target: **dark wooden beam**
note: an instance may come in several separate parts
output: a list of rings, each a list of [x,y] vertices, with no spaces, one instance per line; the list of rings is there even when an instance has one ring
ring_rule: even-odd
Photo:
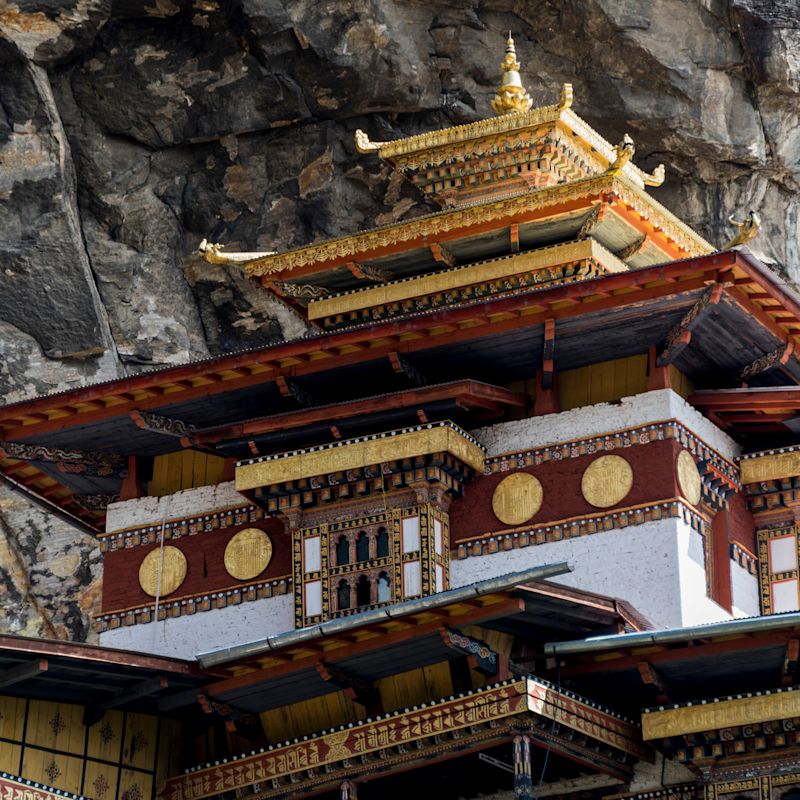
[[[397,374],[403,374],[413,383],[417,386],[425,386],[428,382],[424,374],[408,361],[406,357],[395,351],[388,354],[393,371]]]
[[[180,420],[141,410],[130,411],[130,417],[138,428],[154,433],[179,439],[190,435],[195,431],[195,427]]]
[[[25,681],[37,677],[48,670],[48,663],[47,659],[42,658],[27,662],[0,672],[0,688],[5,688]]]
[[[787,642],[782,674],[782,683],[785,687],[794,683],[795,675],[800,654],[800,641],[794,637]]]
[[[779,366],[785,365],[793,355],[795,347],[794,342],[786,342],[786,343],[766,354],[754,360],[739,370],[736,377],[738,383],[744,383],[757,375]]]
[[[372,683],[351,671],[320,660],[316,666],[317,672],[323,680],[339,688],[352,700],[364,706],[369,716],[381,713],[381,703],[379,691]]]
[[[282,396],[286,398],[291,398],[301,405],[306,406],[316,405],[311,394],[302,389],[295,381],[279,375],[276,379],[276,383]]]
[[[554,362],[555,336],[555,319],[549,319],[545,321],[544,330],[544,335],[541,385],[544,390],[550,390],[553,386]]]
[[[444,264],[449,267],[453,267],[457,265],[457,260],[450,250],[438,243],[432,243],[430,246],[431,253],[436,261]]]
[[[667,335],[665,341],[660,349],[660,353],[657,359],[657,366],[662,367],[667,366],[672,363],[688,345],[691,341],[692,331],[711,307],[718,304],[721,298],[724,287],[719,283],[715,283],[708,287],[701,297],[684,316],[681,320]]]
[[[0,457],[11,458],[26,462],[54,463],[61,472],[76,473],[92,476],[121,478],[126,474],[127,462],[125,456],[119,454],[59,448],[13,442],[0,442]]]
[[[216,717],[222,720],[226,729],[230,733],[237,733],[251,739],[258,738],[263,734],[263,730],[257,717],[234,706],[213,699],[201,693],[197,695],[197,699],[203,711],[208,715]]]
[[[650,662],[643,661],[638,663],[638,668],[642,682],[646,685],[651,685],[658,691],[657,700],[660,704],[670,703],[670,692],[667,683]]]
[[[101,720],[107,710],[119,707],[158,693],[169,687],[168,677],[161,675],[144,680],[98,703],[86,705],[84,715],[84,724],[90,726]]]
[[[395,276],[391,271],[365,264],[359,264],[355,262],[348,262],[346,266],[354,277],[374,283],[381,284],[389,283]]]

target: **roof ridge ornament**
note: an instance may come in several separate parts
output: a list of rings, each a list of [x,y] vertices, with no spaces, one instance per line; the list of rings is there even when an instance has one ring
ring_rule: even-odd
[[[498,116],[516,113],[523,113],[529,111],[532,106],[532,100],[522,84],[519,72],[520,65],[517,60],[514,41],[509,30],[504,59],[500,66],[502,74],[502,82],[491,104],[493,109]]]
[[[748,215],[743,222],[736,221],[732,214],[727,221],[738,229],[738,233],[721,248],[725,250],[742,245],[750,241],[756,237],[760,231],[761,223],[760,217],[754,210],[750,210]]]

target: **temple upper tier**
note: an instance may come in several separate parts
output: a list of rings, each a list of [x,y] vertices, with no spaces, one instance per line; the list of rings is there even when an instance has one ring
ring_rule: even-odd
[[[501,69],[503,78],[492,105],[497,117],[386,142],[372,141],[366,131],[356,131],[355,144],[361,153],[374,154],[403,175],[423,193],[442,207],[438,212],[283,252],[257,253],[227,252],[222,245],[202,242],[200,250],[207,262],[240,267],[316,326],[330,328],[387,318],[463,301],[565,282],[707,254],[717,249],[646,194],[646,187],[660,185],[665,175],[661,164],[650,174],[633,164],[634,142],[627,134],[617,147],[609,143],[572,110],[573,92],[569,83],[563,86],[559,103],[534,109],[521,81],[513,41],[509,36]]]

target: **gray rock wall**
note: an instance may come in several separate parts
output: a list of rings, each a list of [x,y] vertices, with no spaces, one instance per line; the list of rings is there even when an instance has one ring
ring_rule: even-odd
[[[647,169],[662,161],[668,166],[668,182],[653,194],[711,240],[722,244],[730,234],[725,219],[755,207],[766,225],[756,249],[790,280],[800,281],[800,110],[800,13],[796,0],[472,0],[63,0],[0,0],[0,391],[4,402],[272,340],[301,330],[298,319],[234,273],[200,262],[194,252],[201,238],[224,242],[231,249],[281,249],[426,212],[425,202],[375,160],[354,153],[352,131],[362,126],[375,138],[392,138],[488,116],[506,30],[513,30],[528,89],[538,103],[553,102],[563,82],[574,83],[577,111],[614,143],[629,131],[637,142],[637,161]],[[89,537],[66,529],[15,497],[0,494],[0,628],[82,639],[96,593],[99,556]]]

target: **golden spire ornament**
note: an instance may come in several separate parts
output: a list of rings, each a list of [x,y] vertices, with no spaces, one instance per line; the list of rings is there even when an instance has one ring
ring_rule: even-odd
[[[532,105],[532,100],[522,84],[519,72],[520,65],[517,61],[514,41],[509,30],[504,59],[500,66],[502,73],[502,83],[492,102],[492,108],[499,115],[528,112]]]

